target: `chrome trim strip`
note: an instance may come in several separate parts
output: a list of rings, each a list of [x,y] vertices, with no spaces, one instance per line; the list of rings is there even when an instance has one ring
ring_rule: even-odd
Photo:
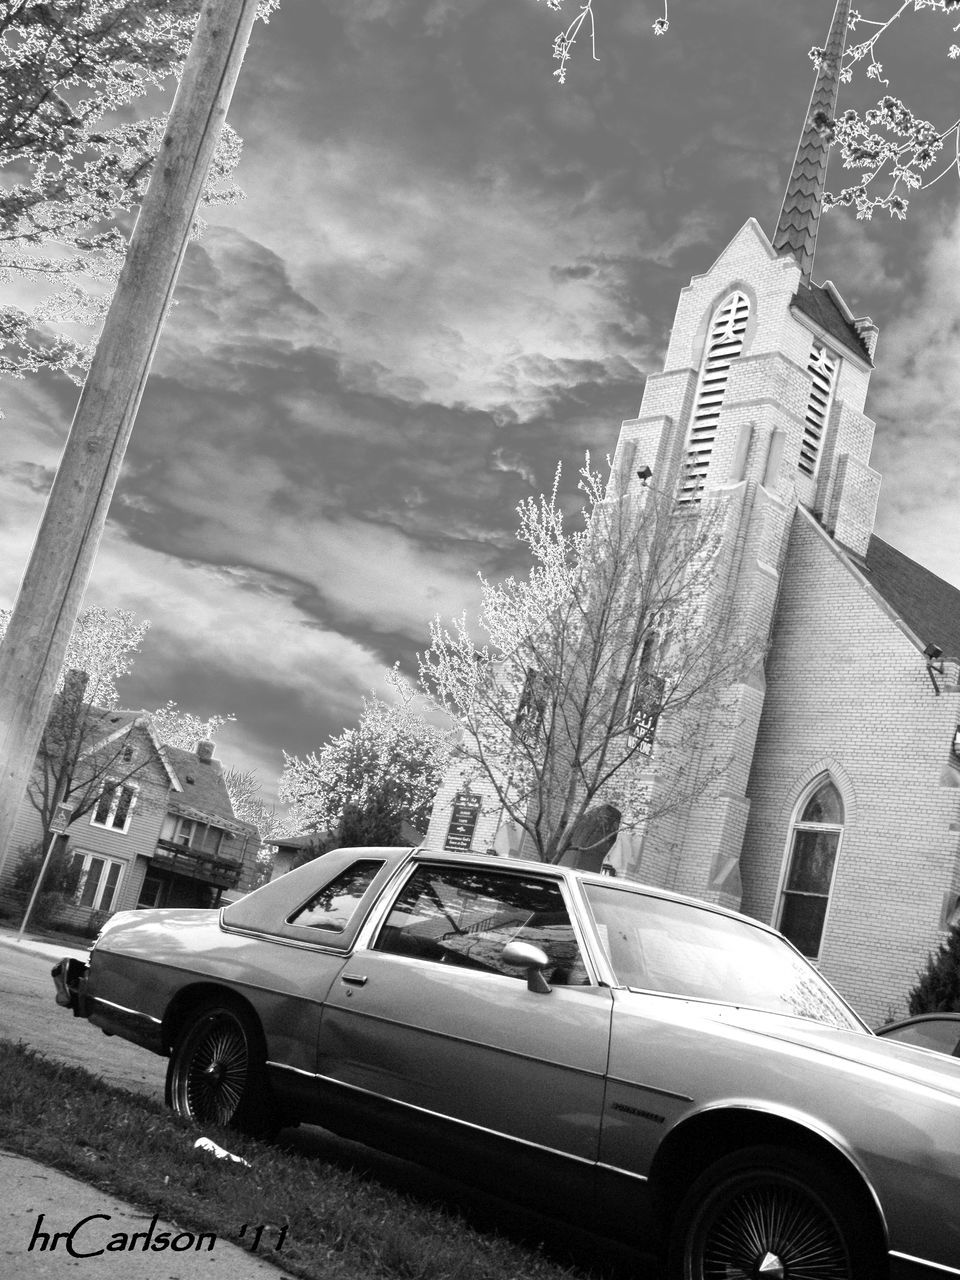
[[[608,1085],[618,1085],[681,1101],[690,1102],[695,1101],[692,1097],[683,1093],[656,1087],[638,1082],[610,1076],[606,1078]]]
[[[88,997],[93,1003],[107,1006],[122,1013],[131,1015],[151,1022],[159,1026],[163,1024],[161,1019],[145,1013],[142,1011],[129,1008],[108,1000],[99,996],[92,995]]]
[[[465,1120],[376,1092],[358,1085],[318,1073],[310,1073],[278,1063],[267,1063],[302,1074],[310,1076],[314,1079],[373,1098],[378,1101],[387,1102],[417,1113],[521,1145],[539,1151],[591,1167],[596,1167],[596,1161],[546,1146],[542,1144]]]
[[[608,988],[614,988],[620,985],[603,947],[582,881],[573,876],[564,879],[564,885],[572,903],[570,914],[588,964],[592,966],[601,986]]]
[[[285,1070],[312,1079],[316,1079],[318,1075],[314,1072],[292,1066],[288,1064],[267,1059],[265,1066],[281,1070]]]
[[[647,1175],[640,1174],[618,1166],[611,1166],[600,1161],[596,1166],[598,1171],[609,1172],[628,1177],[640,1182],[646,1183],[650,1180]]]
[[[928,1268],[948,1276],[955,1276],[960,1277],[960,1269],[930,1261],[930,1260],[907,1254],[891,1249],[888,1254],[889,1257]]]
[[[250,928],[243,928],[221,921],[219,926],[224,933],[243,938],[251,938],[276,944],[336,956],[347,960],[350,953],[350,948],[325,945],[318,939],[316,943],[312,941],[291,938],[266,931],[255,930]]]

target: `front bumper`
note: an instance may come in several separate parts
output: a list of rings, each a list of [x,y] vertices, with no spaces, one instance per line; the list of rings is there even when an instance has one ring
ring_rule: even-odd
[[[51,973],[55,988],[55,1000],[58,1005],[72,1010],[74,1017],[87,1017],[85,991],[88,966],[83,961],[73,957],[64,957],[52,968]]]

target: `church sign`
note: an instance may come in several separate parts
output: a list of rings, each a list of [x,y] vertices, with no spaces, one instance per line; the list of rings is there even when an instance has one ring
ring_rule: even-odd
[[[444,848],[450,851],[469,851],[481,804],[480,796],[468,792],[460,792],[454,798],[450,822]]]

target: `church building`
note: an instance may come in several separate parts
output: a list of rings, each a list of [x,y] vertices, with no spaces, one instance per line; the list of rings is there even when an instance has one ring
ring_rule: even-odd
[[[662,372],[648,375],[639,414],[622,425],[613,470],[639,498],[647,474],[674,488],[678,505],[712,498],[723,503],[728,568],[718,588],[738,616],[749,618],[766,640],[765,658],[729,692],[737,717],[721,787],[676,817],[669,840],[624,834],[606,856],[609,869],[743,911],[781,929],[873,1026],[902,1013],[918,972],[960,911],[960,592],[874,535],[880,477],[869,465],[874,425],[864,412],[877,341],[876,326],[852,315],[835,285],[812,278],[829,146],[822,125],[834,116],[850,2],[839,0],[777,225],[770,237],[750,218],[705,274],[695,277],[681,294]],[[497,848],[497,817],[472,809],[453,776],[437,795],[427,843],[437,848]],[[656,751],[628,767],[656,770]]]

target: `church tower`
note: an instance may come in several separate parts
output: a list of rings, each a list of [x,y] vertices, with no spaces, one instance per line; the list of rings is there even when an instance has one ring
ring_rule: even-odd
[[[918,972],[960,917],[960,588],[943,580],[873,533],[880,478],[869,466],[874,424],[863,414],[877,334],[872,322],[854,318],[834,285],[812,276],[849,3],[838,0],[778,219],[770,237],[751,218],[709,268],[681,292],[662,371],[648,377],[638,415],[622,425],[607,496],[613,509],[665,512],[679,559],[707,526],[707,571],[698,578],[696,623],[685,623],[694,647],[725,658],[727,638],[756,640],[749,659],[712,676],[717,695],[657,709],[631,697],[644,742],[590,811],[592,842],[568,849],[563,860],[733,907],[779,928],[875,1024],[903,1014]],[[428,845],[523,856],[534,851],[452,769],[435,802]],[[639,655],[638,688],[687,658],[667,633]]]
[[[827,126],[835,111],[850,0],[838,0],[777,224],[770,239],[753,219],[748,220],[710,269],[682,290],[662,372],[648,376],[638,417],[623,423],[613,469],[622,494],[641,496],[640,469],[649,468],[658,489],[676,494],[677,507],[712,504],[722,522],[722,549],[711,589],[716,603],[762,638],[770,637],[791,527],[800,506],[854,559],[865,556],[873,529],[880,479],[869,465],[874,424],[863,413],[877,332],[869,320],[854,318],[832,282],[815,283],[812,274],[829,148]],[[694,773],[705,768],[716,781],[699,800],[654,823],[625,869],[650,882],[737,908],[741,903],[740,853],[749,812],[747,787],[765,695],[763,659],[728,692],[722,716],[699,727],[700,759],[687,762]],[[645,782],[655,796],[657,784],[655,752]]]

